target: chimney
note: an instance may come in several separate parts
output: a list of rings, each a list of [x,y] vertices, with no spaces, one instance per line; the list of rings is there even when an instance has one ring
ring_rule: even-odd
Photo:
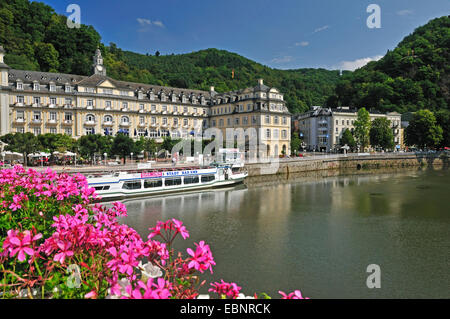
[[[264,84],[263,79],[258,79],[258,85],[262,86]]]

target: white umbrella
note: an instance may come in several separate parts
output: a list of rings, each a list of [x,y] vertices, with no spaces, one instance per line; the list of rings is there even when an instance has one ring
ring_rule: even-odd
[[[76,156],[76,154],[68,151],[63,154],[66,156]]]

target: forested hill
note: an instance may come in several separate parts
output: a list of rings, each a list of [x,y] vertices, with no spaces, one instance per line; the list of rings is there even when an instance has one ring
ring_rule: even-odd
[[[431,20],[425,25],[418,28],[411,34],[404,38],[393,51],[389,51],[380,61],[370,63],[352,73],[345,74],[338,83],[335,94],[329,98],[327,104],[331,106],[341,105],[360,106],[372,107],[384,111],[397,111],[401,113],[426,108],[434,111],[441,110],[449,110],[450,106],[450,16],[445,16]]]
[[[378,62],[373,62],[354,72],[345,72],[341,78],[339,72],[322,69],[279,70],[270,68],[234,53],[215,49],[209,49],[186,54],[159,54],[157,47],[153,48],[155,54],[140,54],[121,50],[114,44],[105,45],[101,43],[101,35],[91,26],[82,25],[80,29],[68,29],[65,16],[56,14],[53,8],[42,3],[25,0],[0,0],[0,44],[8,51],[4,61],[13,68],[84,75],[91,75],[92,57],[98,46],[102,51],[109,76],[120,80],[195,89],[207,90],[213,85],[219,93],[255,85],[257,78],[264,78],[266,85],[277,87],[284,93],[289,109],[294,113],[303,112],[313,105],[326,105],[331,106],[344,105],[372,107],[384,111],[413,111],[424,108],[435,110],[450,108],[450,70],[450,17],[442,17],[431,21],[408,36],[397,47]]]
[[[310,105],[322,105],[334,91],[335,85],[339,78],[339,72],[320,69],[278,70],[272,69],[233,53],[212,49],[182,55],[146,55],[123,51],[114,44],[106,46],[101,43],[101,35],[91,26],[82,25],[80,29],[69,29],[66,24],[67,17],[55,13],[54,9],[42,3],[25,0],[0,0],[0,44],[4,46],[7,52],[5,59],[7,64],[16,69],[35,70],[85,75],[91,75],[92,57],[97,47],[101,48],[108,71],[108,75],[116,79],[121,80],[186,88],[209,90],[209,86],[215,86],[217,92],[233,90],[255,85],[257,78],[264,78],[266,85],[278,87],[284,94],[291,112],[305,111]],[[159,49],[155,46],[154,53]],[[234,78],[231,76],[234,69]]]

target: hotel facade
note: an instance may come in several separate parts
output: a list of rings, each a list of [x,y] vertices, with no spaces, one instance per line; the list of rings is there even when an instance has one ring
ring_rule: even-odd
[[[266,146],[266,150],[262,156],[276,156],[290,153],[291,115],[286,106],[283,96],[277,89],[266,86],[261,78],[255,87],[224,93],[215,92],[213,87],[208,91],[174,88],[114,80],[107,76],[101,53],[98,49],[93,57],[92,76],[87,76],[19,70],[12,69],[4,63],[5,50],[0,45],[0,136],[10,133],[23,132],[30,132],[36,135],[49,133],[64,134],[77,138],[90,134],[113,135],[123,133],[135,138],[145,137],[152,138],[159,142],[165,137],[190,139],[194,137],[201,137],[207,128],[216,128],[222,132],[224,140],[231,136],[226,136],[226,128],[254,129],[258,139],[258,144]]]
[[[313,106],[308,112],[298,115],[292,118],[294,130],[299,132],[308,150],[323,151],[327,151],[337,150],[341,148],[340,142],[343,132],[348,128],[351,132],[354,128],[354,123],[357,119],[357,109],[348,107],[329,108],[325,108],[318,106]],[[379,112],[369,111],[371,121],[377,118],[383,117],[388,119],[391,123],[391,127],[394,137],[394,142],[396,149],[404,149],[403,132],[401,125],[401,114],[394,112],[384,114]]]

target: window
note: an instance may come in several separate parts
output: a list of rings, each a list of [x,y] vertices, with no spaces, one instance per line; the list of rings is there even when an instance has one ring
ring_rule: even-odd
[[[110,109],[112,105],[111,101],[105,101],[105,107],[108,109]]]
[[[53,106],[57,104],[57,99],[53,97],[51,97],[50,100],[50,105],[54,105]]]
[[[287,119],[288,118],[284,117],[282,119],[282,124],[285,125],[287,124]]]
[[[227,126],[231,126],[231,118],[227,118]]]
[[[179,121],[178,118],[174,118],[173,120],[173,124],[176,126],[177,126]]]
[[[108,94],[112,95],[113,93],[112,89],[105,89],[104,87],[103,92],[104,94]]]
[[[273,138],[275,139],[279,139],[279,130],[278,129],[274,129],[273,132]]]
[[[90,93],[95,93],[95,89],[94,88],[90,88],[86,87],[85,90],[85,92]]]
[[[173,106],[173,112],[176,113],[178,112],[178,107],[177,106]]]
[[[169,120],[165,117],[163,117],[162,120],[162,125],[167,125],[168,121]]]
[[[123,184],[122,188],[128,190],[132,190],[141,189],[141,181],[128,181]]]
[[[36,111],[34,112],[33,113],[33,121],[37,122],[41,121],[41,113],[42,112]]]
[[[57,129],[55,128],[50,128],[49,131],[49,133],[53,134],[57,134]]]
[[[215,127],[216,125],[216,120],[212,120],[212,126]]]
[[[201,182],[203,183],[207,183],[215,180],[215,175],[203,175],[201,178]]]
[[[274,119],[274,124],[279,124],[279,120],[278,116],[275,116]]]
[[[91,135],[95,134],[95,129],[93,128],[86,128],[86,135]]]
[[[94,187],[96,191],[109,190],[110,188],[110,186],[96,186],[98,187]]]
[[[57,113],[55,112],[50,112],[49,115],[49,120],[52,121],[56,121],[57,117]]]
[[[266,138],[269,139],[271,138],[271,130],[270,129],[266,129]]]
[[[36,136],[41,134],[41,128],[34,128],[33,131],[34,135],[36,135]]]
[[[67,93],[71,93],[72,91],[72,89],[70,85],[65,85],[65,92]]]
[[[72,136],[72,129],[70,128],[66,128],[65,130],[65,134],[69,136]]]
[[[122,124],[129,124],[129,118],[126,116],[122,116],[121,121]]]
[[[162,179],[157,179],[153,180],[144,180],[144,188],[151,188],[162,187]]]
[[[287,139],[287,130],[282,130],[282,137],[283,139]]]
[[[95,116],[92,114],[88,114],[86,117],[86,122],[95,122]]]
[[[23,83],[21,82],[17,82],[16,87],[17,90],[23,90]]]
[[[22,104],[23,106],[24,102],[24,96],[17,96],[16,98],[16,102],[19,104]]]
[[[104,118],[104,122],[107,123],[112,123],[113,121],[113,117],[110,115],[105,115]]]
[[[240,119],[239,118],[235,118],[235,125],[239,125],[240,121]]]
[[[56,85],[54,84],[50,84],[49,87],[50,92],[56,92]]]
[[[267,115],[265,117],[265,124],[270,124],[270,117],[271,116]]]
[[[183,119],[183,124],[184,126],[188,126],[188,119]]]
[[[257,124],[257,117],[256,116],[252,116],[252,124]]]
[[[88,107],[92,108],[93,106],[93,100],[87,100],[87,105],[86,103],[87,107]]]
[[[33,90],[35,91],[39,91],[40,90],[40,86],[39,83],[34,83],[33,86]]]
[[[123,102],[123,104],[122,105],[124,110],[127,110],[128,108],[128,102]]]
[[[41,101],[40,97],[33,97],[33,105],[38,106],[40,105]]]
[[[24,120],[24,111],[17,111],[16,114],[16,119],[19,120]]]
[[[162,107],[162,111],[165,112],[167,112],[167,105],[163,105]]]
[[[182,184],[182,180],[181,177],[177,177],[179,178],[166,178],[165,181],[165,186],[175,186],[180,185]]]
[[[65,105],[68,106],[72,106],[72,99],[70,98],[65,98]]]
[[[219,126],[222,127],[224,126],[224,121],[225,120],[221,119],[219,121]],[[215,126],[215,125],[216,124],[212,125]]]
[[[156,105],[151,105],[151,110],[152,112],[156,112]]]
[[[191,177],[184,177],[184,184],[195,184],[199,183],[199,177],[197,176],[193,176]]]
[[[154,125],[156,124],[156,117],[151,117],[151,124]]]
[[[66,112],[64,116],[65,121],[72,121],[72,113],[70,113]]]
[[[144,116],[140,116],[139,118],[139,122],[141,125],[145,124],[145,120]]]
[[[184,114],[185,113],[188,113],[188,107],[185,106],[183,109]]]

